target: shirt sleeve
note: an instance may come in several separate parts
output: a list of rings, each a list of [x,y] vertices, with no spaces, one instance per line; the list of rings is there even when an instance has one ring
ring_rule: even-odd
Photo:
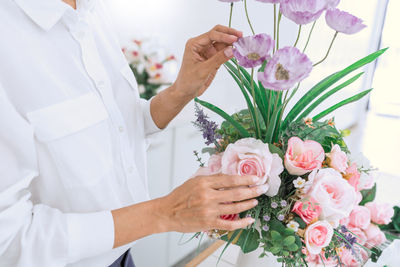
[[[39,176],[33,131],[29,124],[14,108],[0,84],[0,216],[0,266],[34,267],[51,266],[62,266],[112,250],[114,240],[114,225],[112,216],[110,211],[104,211],[82,214],[64,213],[57,209],[41,204],[33,204],[29,187],[32,180]]]
[[[151,107],[150,109],[151,102],[153,98],[149,100],[141,99],[140,98],[141,103],[141,107],[144,119],[144,128],[146,136],[162,131],[162,129],[158,128],[153,119],[151,113]]]

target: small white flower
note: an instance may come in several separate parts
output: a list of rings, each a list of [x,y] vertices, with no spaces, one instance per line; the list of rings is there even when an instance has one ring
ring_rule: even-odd
[[[306,181],[300,177],[297,178],[297,179],[293,181],[295,188],[303,188],[305,185]]]
[[[300,224],[295,221],[291,220],[293,221],[290,221],[287,225],[288,228],[294,230],[296,232],[298,231]]]

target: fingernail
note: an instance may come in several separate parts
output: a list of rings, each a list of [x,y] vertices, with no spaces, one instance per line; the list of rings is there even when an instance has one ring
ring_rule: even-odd
[[[254,206],[258,205],[258,200],[254,199],[256,200],[253,200],[253,204]]]
[[[249,220],[249,224],[253,224],[255,221],[255,219],[254,218],[250,218]]]
[[[225,49],[224,52],[225,56],[229,58],[233,57],[233,48],[231,47],[229,47]]]
[[[252,178],[252,182],[256,183],[257,182],[261,179],[260,178],[256,176],[253,176]]]

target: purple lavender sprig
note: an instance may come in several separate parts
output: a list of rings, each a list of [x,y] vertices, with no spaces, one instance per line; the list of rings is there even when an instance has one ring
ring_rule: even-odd
[[[214,144],[218,145],[218,144],[217,140],[221,138],[221,136],[216,132],[218,127],[217,123],[213,121],[209,120],[209,118],[199,106],[196,102],[195,107],[195,115],[197,119],[192,123],[202,132],[203,136],[203,137],[206,141],[205,142],[206,145]]]
[[[341,232],[341,236],[338,236],[339,241],[341,241],[343,242],[345,247],[348,249],[353,251],[353,247],[357,242],[357,237],[350,233],[346,226],[342,225],[339,232]],[[343,237],[343,238],[341,237],[342,235]]]

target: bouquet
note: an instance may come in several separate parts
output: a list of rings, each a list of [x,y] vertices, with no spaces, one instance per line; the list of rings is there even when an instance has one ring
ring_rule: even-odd
[[[247,10],[247,1],[243,0],[244,8],[253,35],[241,38],[234,44],[234,58],[224,66],[237,84],[248,106],[244,110],[230,115],[211,103],[197,99],[195,126],[201,130],[208,146],[202,152],[211,154],[207,165],[202,162],[199,153],[194,152],[201,166],[196,175],[209,175],[221,173],[231,175],[254,175],[263,178],[262,183],[267,184],[269,188],[265,195],[258,198],[258,206],[241,214],[223,215],[222,219],[235,220],[249,215],[257,220],[248,228],[229,232],[216,229],[207,233],[212,237],[226,240],[228,245],[233,244],[240,246],[245,254],[261,247],[264,251],[260,257],[273,253],[284,266],[362,266],[368,259],[377,260],[383,248],[399,234],[398,215],[394,216],[394,208],[388,204],[374,202],[376,187],[374,179],[376,172],[364,158],[351,154],[343,138],[347,132],[336,129],[334,118],[325,119],[332,111],[365,97],[373,89],[368,89],[338,103],[311,117],[312,112],[325,100],[360,78],[362,72],[351,77],[347,76],[381,56],[387,49],[380,50],[325,78],[311,88],[288,110],[288,104],[299,89],[300,82],[306,78],[314,68],[326,59],[338,34],[354,34],[366,27],[359,18],[336,8],[340,0],[257,0],[274,5],[274,31],[272,35],[254,32]],[[314,63],[308,57],[305,52],[316,22],[324,14],[326,22],[334,31],[333,39],[324,58]],[[279,26],[282,19],[289,19],[298,24],[299,31],[294,45],[280,48],[279,37]],[[300,51],[297,47],[302,25],[313,23],[305,47]],[[201,108],[200,105],[220,115],[224,120],[221,125],[211,121]],[[232,16],[233,0],[219,0],[230,3],[231,9],[229,23],[230,27]],[[391,233],[385,232],[380,229],[389,229]]]
[[[168,76],[170,69],[166,65],[176,60],[174,55],[165,56],[167,57],[160,56],[160,52],[149,45],[145,45],[150,42],[145,40],[143,41],[134,39],[129,46],[122,48],[122,50],[137,81],[140,95],[140,97],[148,100],[149,99],[156,95],[161,86],[166,85],[170,85],[171,83]]]

